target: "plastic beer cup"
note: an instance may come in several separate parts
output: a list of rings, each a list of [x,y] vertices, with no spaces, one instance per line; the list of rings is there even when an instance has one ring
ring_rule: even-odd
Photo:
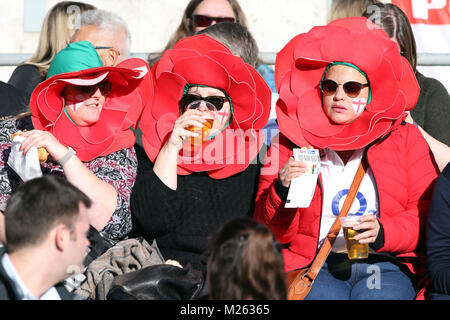
[[[200,135],[197,137],[191,137],[190,141],[192,145],[201,145],[207,141],[210,135],[210,132],[213,126],[214,120],[214,112],[217,111],[214,105],[207,101],[199,100],[200,101],[195,101],[189,104],[186,108],[186,110],[194,109],[197,110],[202,111],[204,119],[206,120],[201,128],[190,125],[186,129],[192,132],[196,132]]]
[[[359,224],[359,216],[351,215],[350,216],[342,217],[340,218],[342,226],[348,254],[349,259],[363,259],[368,258],[369,254],[369,248],[367,243],[362,245],[359,241],[353,238],[358,234],[364,232],[364,230],[354,230],[353,227],[354,225]]]

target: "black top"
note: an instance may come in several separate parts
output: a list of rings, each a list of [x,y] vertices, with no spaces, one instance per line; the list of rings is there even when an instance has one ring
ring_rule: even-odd
[[[31,64],[24,64],[17,67],[13,72],[8,82],[8,83],[24,93],[26,97],[26,104],[28,105],[32,93],[38,84],[45,80],[45,78],[36,66]]]
[[[450,146],[450,97],[446,89],[441,82],[435,79],[426,77],[419,73],[415,73],[420,87],[420,93],[417,104],[411,111],[411,115],[415,122],[419,124],[424,130],[436,139]]]
[[[157,177],[153,170],[153,166],[142,148],[136,146],[138,157],[138,172],[132,195],[131,202],[134,230],[133,235],[143,235],[149,242],[155,238],[164,258],[177,260],[184,266],[189,264],[196,269],[205,272],[207,258],[204,254],[209,244],[209,240],[214,236],[220,226],[232,218],[242,216],[253,216],[254,203],[261,164],[250,164],[246,170],[224,179],[212,179],[205,173],[196,173],[185,176],[178,175],[176,192],[169,188]]]
[[[29,110],[28,103],[28,99],[26,95],[23,91],[19,90],[11,85],[7,83],[0,81],[0,117],[13,116],[25,112]]]
[[[433,291],[442,294],[450,295],[450,164],[448,164],[438,178],[436,184],[429,212],[429,220],[427,234],[427,260]]]

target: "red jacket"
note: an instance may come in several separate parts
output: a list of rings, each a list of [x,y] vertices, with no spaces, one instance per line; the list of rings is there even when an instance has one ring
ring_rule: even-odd
[[[424,275],[425,269],[423,249],[426,217],[435,180],[438,172],[427,143],[417,128],[409,124],[399,126],[389,134],[367,148],[368,162],[375,178],[379,205],[379,221],[384,229],[384,246],[376,251],[392,253],[401,262],[407,265],[413,273]],[[320,179],[317,185],[312,202],[308,208],[284,208],[285,203],[280,199],[275,190],[279,171],[293,153],[292,148],[297,147],[280,133],[279,141],[273,140],[261,173],[256,200],[255,219],[264,223],[272,230],[278,240],[287,247],[283,251],[286,271],[308,266],[314,258],[317,252],[322,206],[322,192]]]

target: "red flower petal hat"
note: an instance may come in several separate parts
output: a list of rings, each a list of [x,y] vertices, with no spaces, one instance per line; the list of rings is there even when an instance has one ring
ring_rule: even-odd
[[[412,109],[416,104],[420,90],[413,71],[407,60],[401,56],[395,42],[391,40],[383,30],[364,17],[355,17],[335,20],[326,26],[314,27],[307,33],[294,37],[277,55],[275,71],[275,81],[280,97],[277,103],[276,111],[280,131],[293,142],[300,146],[311,145],[317,148],[329,148],[335,150],[350,150],[362,148],[389,132],[399,125],[406,115],[405,111]],[[331,122],[323,109],[319,83],[327,66],[334,62],[345,62],[355,65],[366,74],[370,85],[371,99],[362,115],[350,124],[341,125]]]
[[[30,102],[30,108],[32,115],[33,128],[51,132],[63,145],[72,147],[82,161],[89,161],[99,156],[103,156],[134,145],[136,137],[130,128],[136,128],[144,106],[150,101],[153,94],[153,88],[151,73],[146,62],[141,59],[133,58],[122,61],[117,67],[96,67],[72,72],[68,72],[55,75],[39,84],[32,94]],[[108,79],[112,85],[110,94],[106,98],[99,120],[94,125],[81,127],[73,123],[65,114],[61,92],[67,84],[82,86],[94,85],[104,80]]]
[[[143,145],[149,158],[154,162],[160,150],[170,136],[174,126],[175,121],[179,116],[179,102],[186,88],[192,85],[209,86],[223,90],[231,101],[232,109],[232,119],[229,125],[219,134],[204,144],[199,152],[194,155],[178,155],[178,174],[187,175],[193,172],[206,171],[210,177],[220,179],[233,175],[246,169],[251,161],[256,158],[264,142],[264,136],[261,129],[266,125],[270,114],[271,92],[265,81],[254,68],[243,62],[241,58],[233,55],[229,49],[219,42],[205,35],[198,35],[185,38],[177,42],[173,49],[166,51],[159,62],[152,68],[155,84],[155,95],[153,101],[143,112],[140,127],[143,133]]]

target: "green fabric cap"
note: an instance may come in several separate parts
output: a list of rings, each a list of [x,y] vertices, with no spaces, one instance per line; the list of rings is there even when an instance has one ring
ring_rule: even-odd
[[[70,72],[78,71],[103,66],[103,64],[95,48],[90,42],[86,41],[81,41],[68,44],[67,47],[58,52],[53,59],[51,64],[47,75],[47,79],[55,75]]]

